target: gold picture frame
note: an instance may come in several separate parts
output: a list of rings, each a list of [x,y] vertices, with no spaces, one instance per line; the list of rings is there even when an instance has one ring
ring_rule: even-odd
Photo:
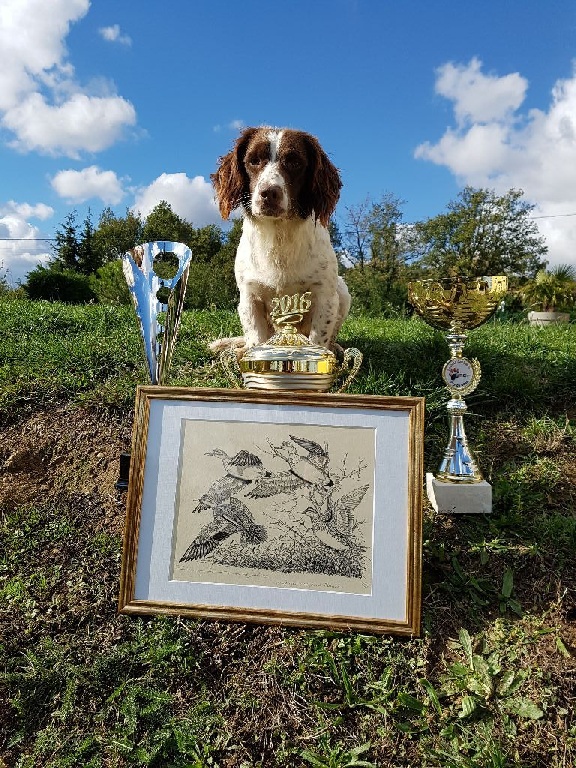
[[[172,614],[201,618],[418,636],[420,630],[424,398],[144,386],[137,391],[118,610],[126,614]]]

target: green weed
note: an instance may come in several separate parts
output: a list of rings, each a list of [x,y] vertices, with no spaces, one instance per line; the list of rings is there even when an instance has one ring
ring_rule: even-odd
[[[513,733],[514,727],[507,715],[515,715],[521,718],[540,719],[544,712],[531,700],[520,695],[520,690],[527,679],[529,674],[528,670],[515,670],[505,667],[505,659],[500,651],[489,649],[484,642],[479,652],[474,651],[473,642],[467,630],[463,629],[459,633],[459,641],[452,646],[461,652],[464,658],[451,664],[448,672],[442,679],[442,689],[446,695],[456,699],[460,707],[458,717],[462,719],[477,717],[492,716],[497,713],[505,715],[505,720]]]
[[[320,752],[307,749],[302,751],[300,755],[307,763],[315,768],[377,768],[375,763],[364,760],[361,756],[367,752],[370,748],[370,744],[364,744],[351,749],[347,749],[339,746],[333,747],[327,746]]]

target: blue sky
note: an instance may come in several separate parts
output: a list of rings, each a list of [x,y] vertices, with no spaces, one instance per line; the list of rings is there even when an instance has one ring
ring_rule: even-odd
[[[90,208],[95,219],[106,205],[122,216],[128,207],[146,214],[162,199],[197,226],[220,222],[209,181],[219,156],[228,151],[242,126],[265,124],[301,128],[316,135],[341,172],[344,185],[336,216],[342,226],[348,207],[390,192],[403,200],[406,223],[440,214],[464,185],[485,186],[503,192],[512,187],[524,189],[548,244],[550,263],[576,263],[576,3],[572,0],[485,0],[481,2],[394,0],[287,0],[283,2],[201,0],[0,0],[0,263],[14,282],[50,254],[45,241],[74,208],[81,222]]]

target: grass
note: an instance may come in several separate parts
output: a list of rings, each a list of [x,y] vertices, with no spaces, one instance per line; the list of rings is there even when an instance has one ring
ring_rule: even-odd
[[[125,766],[241,768],[369,766],[403,768],[574,768],[576,764],[576,429],[576,326],[552,329],[492,323],[471,333],[466,352],[481,359],[483,376],[479,389],[468,398],[467,431],[483,470],[493,486],[494,512],[488,517],[442,518],[427,506],[424,514],[423,633],[411,639],[156,617],[136,618],[116,615],[125,497],[114,489],[119,453],[129,447],[135,384],[145,381],[146,369],[132,309],[5,301],[0,303],[0,698],[0,766],[8,768],[120,768]],[[350,317],[342,340],[363,350],[365,360],[353,392],[426,396],[426,469],[435,470],[447,439],[445,400],[439,373],[448,353],[443,336],[420,322]],[[226,386],[226,379],[205,348],[209,338],[240,330],[233,312],[186,313],[172,368],[172,385]]]

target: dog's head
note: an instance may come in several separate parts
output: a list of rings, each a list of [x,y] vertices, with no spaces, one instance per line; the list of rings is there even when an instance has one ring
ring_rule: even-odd
[[[341,187],[340,175],[314,136],[299,130],[265,128],[247,128],[240,135],[231,151],[220,159],[218,170],[211,177],[215,189],[221,215],[226,220],[235,208],[242,204],[248,215],[255,217],[288,218],[298,218],[305,219],[313,215],[326,227],[338,200]]]

